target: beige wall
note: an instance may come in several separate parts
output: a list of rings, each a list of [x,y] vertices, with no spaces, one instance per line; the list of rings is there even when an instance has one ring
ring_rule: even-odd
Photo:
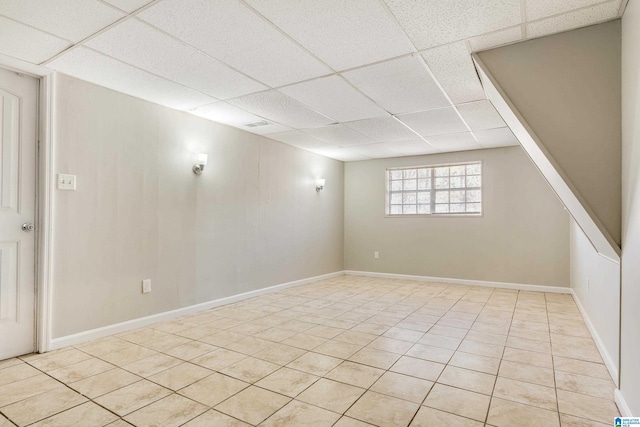
[[[620,91],[620,21],[614,21],[482,52],[478,55],[519,112],[531,127],[566,179],[602,224],[605,232],[619,245],[620,241],[621,172]]]
[[[640,87],[640,51],[637,44],[640,39],[640,1],[630,0],[622,19],[622,245],[621,336],[621,391],[634,416],[640,416],[640,262]]]
[[[619,367],[620,331],[620,265],[598,254],[576,222],[572,220],[570,231],[570,264],[571,286],[575,295],[588,315],[605,350],[603,357],[615,381],[618,380]]]
[[[56,87],[55,148],[55,173],[77,174],[77,192],[54,190],[53,338],[269,286],[343,269],[343,163],[304,151],[258,136],[182,113],[59,74]],[[201,176],[194,175],[191,170],[196,152],[209,153],[209,163]],[[152,279],[152,293],[141,295],[141,279]],[[326,189],[319,193],[315,191],[315,177],[326,177]]]
[[[424,156],[352,162],[345,164],[345,269],[353,270],[453,278],[555,286],[569,286],[569,217],[560,202],[520,146],[503,148]],[[385,168],[471,161],[482,160],[484,167],[484,217],[453,218],[449,217],[407,218],[385,218]],[[374,259],[373,251],[379,251],[380,259]]]

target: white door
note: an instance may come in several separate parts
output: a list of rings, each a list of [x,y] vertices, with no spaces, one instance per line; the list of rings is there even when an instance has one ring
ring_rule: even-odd
[[[23,76],[0,68],[0,360],[35,351],[35,230],[28,230],[28,224],[35,224],[36,146],[37,80],[31,77]],[[27,230],[23,230],[23,224],[27,224]]]

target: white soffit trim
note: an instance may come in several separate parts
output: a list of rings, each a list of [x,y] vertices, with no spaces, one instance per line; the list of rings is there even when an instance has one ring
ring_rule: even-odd
[[[620,264],[620,248],[584,201],[562,170],[555,162],[537,136],[506,95],[477,54],[473,53],[472,56],[481,79],[487,97],[493,104],[511,130],[520,142],[521,145],[557,195],[598,253],[613,262]]]

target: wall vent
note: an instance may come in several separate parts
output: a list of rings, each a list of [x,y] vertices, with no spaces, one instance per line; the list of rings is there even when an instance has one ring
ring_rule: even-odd
[[[245,127],[257,127],[270,125],[272,123],[270,123],[266,121],[259,121],[257,122],[256,122],[244,124]]]

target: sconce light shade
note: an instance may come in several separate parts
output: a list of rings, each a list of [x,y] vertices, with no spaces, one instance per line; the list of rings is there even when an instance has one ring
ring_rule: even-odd
[[[200,175],[204,169],[208,161],[208,154],[200,153],[199,152],[196,156],[196,163],[193,167],[193,171],[196,175]]]
[[[318,192],[322,190],[323,190],[325,183],[325,179],[323,178],[319,178],[317,179],[316,180],[316,191]]]

